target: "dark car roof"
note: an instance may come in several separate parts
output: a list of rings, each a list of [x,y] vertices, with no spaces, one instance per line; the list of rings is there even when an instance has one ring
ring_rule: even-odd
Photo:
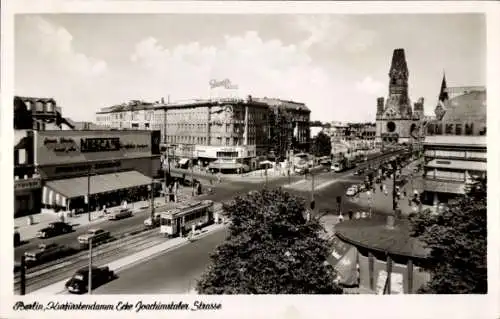
[[[85,268],[82,268],[76,271],[75,273],[82,274],[88,274],[89,270],[89,268],[87,267],[83,267]],[[94,266],[92,268],[93,272],[94,270],[98,270],[101,268]]]

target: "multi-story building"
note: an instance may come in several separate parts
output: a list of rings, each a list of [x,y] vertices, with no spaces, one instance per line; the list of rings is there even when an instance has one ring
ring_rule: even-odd
[[[310,134],[310,109],[304,103],[265,97],[254,99],[260,102],[264,103],[269,106],[269,145],[268,149],[269,153],[273,154],[275,158],[282,159],[286,158],[287,154],[291,150],[297,153],[306,152],[310,151],[310,143],[311,139]]]
[[[35,166],[35,156],[33,146],[33,132],[37,130],[54,129],[64,130],[73,128],[71,123],[61,116],[61,109],[53,98],[45,98],[25,97],[15,96],[14,99],[14,205],[14,216],[20,216],[39,213],[41,209],[42,182]]]
[[[169,149],[168,154],[180,158],[182,162],[192,159],[204,166],[208,165],[217,170],[227,171],[257,168],[259,160],[266,160],[269,152],[273,151],[276,156],[285,156],[287,150],[292,149],[303,151],[309,149],[309,126],[310,110],[302,103],[266,98],[253,98],[249,95],[247,99],[231,98],[203,99],[168,103],[145,103],[136,101],[126,104],[105,108],[96,114],[97,124],[114,129],[149,129],[161,131],[163,147]],[[276,143],[272,143],[273,139],[277,139]],[[269,146],[272,144],[280,147]]]
[[[230,98],[186,101],[171,103],[139,103],[135,101],[126,105],[103,109],[97,113],[97,123],[114,129],[155,129],[161,132],[163,147],[169,149],[168,154],[181,160],[193,159],[203,166],[211,165],[223,171],[258,167],[257,158],[267,153],[269,132],[268,127],[268,105],[262,102],[256,101],[250,96],[246,99]]]
[[[486,113],[486,90],[473,90],[450,99],[446,96],[436,108],[436,119],[427,123],[425,139],[423,145],[425,163],[424,170],[424,186],[423,199],[425,204],[434,205],[445,203],[450,199],[465,194],[477,178],[486,176],[487,168]]]
[[[86,209],[89,196],[91,210],[103,205],[118,204],[120,200],[149,194],[147,187],[151,182],[151,177],[160,170],[159,139],[159,131],[149,131],[76,130],[74,124],[62,117],[61,110],[53,99],[28,98],[14,97],[14,125],[15,129],[14,152],[14,175],[15,217],[38,213],[44,208],[52,211]],[[30,112],[35,104],[35,112]]]

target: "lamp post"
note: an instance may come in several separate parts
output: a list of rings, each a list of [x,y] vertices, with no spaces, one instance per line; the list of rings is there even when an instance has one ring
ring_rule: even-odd
[[[93,262],[92,249],[93,244],[92,243],[92,238],[89,238],[89,259],[88,278],[88,294],[91,295],[92,293],[92,266]]]
[[[91,206],[90,202],[91,184],[92,166],[90,164],[87,176],[87,203],[88,217],[88,221],[90,222],[92,218],[91,215]]]

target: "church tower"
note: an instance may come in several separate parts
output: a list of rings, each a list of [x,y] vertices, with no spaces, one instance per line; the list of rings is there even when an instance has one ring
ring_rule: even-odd
[[[443,72],[443,77],[442,81],[437,105],[435,109],[435,111],[436,119],[440,120],[444,115],[446,110],[445,109],[445,103],[449,100],[449,96],[447,90],[447,86],[445,74]]]
[[[416,120],[419,116],[413,114],[412,104],[409,97],[408,83],[409,77],[409,72],[404,49],[400,48],[394,50],[388,75],[389,77],[388,96],[383,107],[381,104],[383,98],[377,98],[377,113],[376,117],[377,127],[376,140],[379,144],[388,145],[399,143],[409,143],[413,139],[412,132],[416,127]],[[420,105],[415,109],[416,113],[420,113]]]

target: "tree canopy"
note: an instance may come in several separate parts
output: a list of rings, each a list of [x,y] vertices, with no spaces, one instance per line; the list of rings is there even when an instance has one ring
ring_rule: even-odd
[[[430,263],[427,267],[432,276],[430,282],[420,290],[421,293],[448,294],[487,293],[487,213],[486,190],[486,179],[480,181],[475,185],[467,196],[450,203],[447,209],[436,214],[415,214],[410,217],[413,232],[411,236],[416,236],[430,248]]]
[[[231,219],[229,234],[224,243],[219,246],[211,257],[212,263],[197,284],[197,291],[202,294],[339,294],[343,291],[334,282],[336,275],[335,270],[326,261],[331,251],[328,241],[319,237],[322,226],[316,218],[306,218],[305,201],[280,189],[270,190],[264,189],[234,199],[230,204],[224,205],[225,214]]]
[[[319,132],[317,136],[315,138],[313,142],[313,153],[317,156],[329,156],[331,153],[332,148],[331,141],[330,137],[326,134],[323,132]]]

